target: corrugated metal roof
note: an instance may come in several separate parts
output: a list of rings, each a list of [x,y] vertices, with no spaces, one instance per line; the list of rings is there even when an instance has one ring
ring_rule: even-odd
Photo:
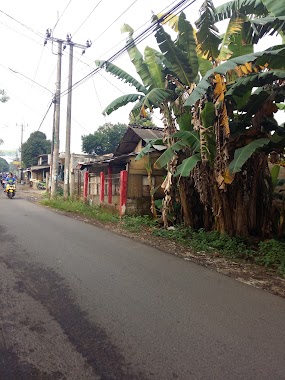
[[[155,127],[145,127],[134,125],[128,126],[128,128],[119,145],[114,154],[116,156],[133,152],[137,146],[140,140],[143,140],[146,144],[150,140],[154,139],[158,139],[163,137],[163,129]]]
[[[33,166],[29,169],[32,171],[35,170],[46,169],[50,168],[50,165],[45,166],[43,165],[41,166]]]

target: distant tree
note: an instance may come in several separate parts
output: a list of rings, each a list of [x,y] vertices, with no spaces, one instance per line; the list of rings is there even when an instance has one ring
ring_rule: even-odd
[[[120,141],[128,127],[126,124],[122,124],[118,123],[116,124],[106,123],[99,127],[97,131],[92,134],[82,136],[82,151],[89,154],[94,154],[101,155],[111,153],[113,153],[117,147]]]
[[[0,138],[0,144],[1,146],[4,142],[3,139]]]
[[[46,139],[46,135],[42,132],[38,131],[32,133],[28,139],[22,146],[22,160],[24,167],[28,167],[37,164],[37,156],[50,153],[51,149],[51,141]]]
[[[9,170],[9,163],[4,159],[0,157],[0,172],[8,172]]]
[[[4,90],[0,90],[0,96],[1,94],[0,101],[0,102],[4,103],[8,101],[9,99],[9,98],[6,94]]]

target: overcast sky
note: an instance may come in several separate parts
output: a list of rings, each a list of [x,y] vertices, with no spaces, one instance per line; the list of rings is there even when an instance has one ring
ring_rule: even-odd
[[[51,139],[53,110],[52,106],[41,125],[55,90],[56,77],[57,45],[49,42],[44,46],[44,36],[47,28],[53,29],[53,36],[62,39],[66,38],[67,33],[71,33],[73,42],[84,45],[87,39],[94,42],[82,57],[80,49],[76,48],[74,54],[73,84],[95,69],[94,60],[99,59],[106,60],[125,45],[125,35],[120,33],[120,29],[124,23],[128,24],[139,33],[150,25],[152,13],[164,13],[180,1],[166,0],[123,0],[119,1],[95,0],[18,0],[8,1],[0,0],[0,44],[1,48],[0,69],[0,88],[5,90],[10,99],[6,104],[0,103],[0,137],[5,141],[0,149],[18,149],[21,142],[21,125],[24,125],[24,142],[30,134],[38,129],[43,132]],[[107,122],[115,123],[119,122],[128,123],[129,107],[122,108],[105,118],[101,111],[115,98],[134,90],[102,70],[74,90],[72,100],[72,121],[71,152],[81,153],[81,135],[92,133],[101,125]],[[65,150],[66,95],[61,100],[60,133],[60,152]],[[126,53],[113,63],[135,76],[137,75]],[[187,19],[193,21],[197,19],[202,0],[196,0],[194,4],[185,9]],[[62,63],[62,91],[66,90],[68,70],[68,48],[64,51]],[[141,52],[147,45],[156,48],[155,38],[151,36],[138,45]],[[279,42],[275,37],[270,37],[265,43],[264,48]],[[154,122],[161,125],[156,115]],[[215,0],[216,5],[224,1]]]

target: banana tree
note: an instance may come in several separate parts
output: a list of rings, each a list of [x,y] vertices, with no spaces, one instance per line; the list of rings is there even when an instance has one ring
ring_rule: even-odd
[[[273,116],[277,109],[275,103],[284,99],[284,46],[259,53],[253,53],[253,44],[266,34],[284,31],[284,12],[273,18],[264,4],[258,1],[233,1],[215,10],[211,2],[206,0],[201,9],[201,16],[197,23],[197,40],[200,59],[211,63],[212,67],[201,80],[185,102],[185,108],[191,109],[192,117],[191,124],[198,133],[200,142],[199,152],[188,151],[191,155],[178,167],[176,175],[194,178],[195,187],[199,192],[201,201],[205,209],[204,224],[219,231],[232,234],[247,235],[251,233],[266,234],[270,229],[271,184],[267,161],[267,155],[273,150],[282,149],[284,128],[278,125]],[[230,17],[228,29],[223,37],[219,38],[215,22]],[[182,148],[176,140],[171,149],[187,152],[187,146]],[[164,160],[170,152],[164,153],[159,162]],[[252,18],[255,13],[259,18]]]
[[[127,43],[129,56],[137,71],[141,79],[142,83],[137,81],[131,76],[111,63],[107,62],[97,61],[96,64],[117,77],[135,87],[138,92],[122,96],[116,99],[105,108],[104,112],[108,114],[125,105],[131,102],[135,103],[132,112],[137,113],[144,117],[147,111],[151,111],[155,108],[159,108],[161,113],[164,127],[164,142],[168,148],[174,143],[172,136],[176,131],[178,124],[182,130],[191,126],[191,115],[189,111],[183,107],[185,91],[191,92],[198,77],[198,58],[196,52],[196,43],[193,29],[190,23],[186,19],[183,13],[177,23],[178,36],[176,42],[172,41],[170,37],[161,25],[157,23],[157,27],[155,36],[161,51],[160,52],[148,47],[144,50],[144,58],[135,45],[133,38],[133,29],[125,24],[121,31],[129,33]],[[163,202],[162,215],[164,226],[168,227],[168,214],[172,211],[174,199],[177,198],[176,190],[174,174],[177,166],[177,155],[174,153],[167,164],[167,175],[163,184],[165,195]],[[186,200],[184,195],[184,203],[186,207]]]
[[[201,202],[213,211],[214,228],[221,232],[243,235],[254,233],[266,236],[270,231],[271,182],[267,157],[271,151],[282,150],[284,146],[284,128],[278,125],[273,116],[277,109],[275,102],[284,100],[284,60],[285,46],[270,49],[263,52],[253,53],[250,44],[268,33],[284,31],[284,17],[273,18],[265,17],[255,20],[246,15],[256,12],[266,16],[269,12],[262,2],[255,9],[250,2],[243,3],[235,1],[222,6],[216,14],[216,21],[231,16],[228,29],[223,39],[220,52],[216,59],[212,56],[213,68],[205,75],[185,102],[185,107],[191,107],[200,136],[205,133],[205,122],[202,115],[206,107],[215,110],[211,131],[215,133],[216,147],[214,164],[212,164],[206,149],[204,155],[201,147],[200,160],[195,160],[196,168],[191,168],[191,174],[196,180],[195,186],[200,189]],[[190,175],[186,168],[192,157],[184,161],[178,171],[182,175]],[[201,186],[201,178],[206,171],[208,175],[204,177],[208,183]],[[238,56],[242,50],[248,54]],[[236,19],[242,16],[243,22]],[[206,140],[205,148],[209,146]]]

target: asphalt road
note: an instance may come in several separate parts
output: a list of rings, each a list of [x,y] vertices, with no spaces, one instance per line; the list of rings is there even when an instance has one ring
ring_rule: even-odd
[[[178,379],[274,379],[285,379],[285,303],[283,299],[239,282],[208,269],[110,232],[51,211],[22,199],[20,193],[11,201],[0,190],[0,380],[108,379],[155,379],[159,380]]]

